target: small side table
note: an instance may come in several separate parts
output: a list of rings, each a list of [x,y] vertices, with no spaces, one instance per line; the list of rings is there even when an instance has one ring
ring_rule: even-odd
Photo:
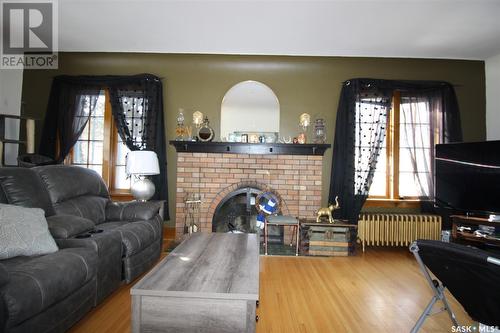
[[[264,226],[264,243],[265,255],[268,255],[268,225],[288,226],[293,227],[296,238],[296,251],[295,255],[298,256],[299,252],[300,222],[298,218],[290,216],[270,216],[266,218]],[[290,244],[291,246],[294,239],[292,235],[292,240]]]

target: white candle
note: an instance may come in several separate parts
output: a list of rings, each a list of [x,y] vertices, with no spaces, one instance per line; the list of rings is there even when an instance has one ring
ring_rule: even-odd
[[[27,153],[31,154],[35,152],[35,120],[33,119],[27,119],[26,122],[26,126],[27,144],[26,149]]]

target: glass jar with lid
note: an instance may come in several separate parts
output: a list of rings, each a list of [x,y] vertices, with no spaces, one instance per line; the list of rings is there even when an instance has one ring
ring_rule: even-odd
[[[326,141],[326,135],[325,122],[323,118],[319,118],[315,120],[314,125],[314,143],[320,144],[324,144]]]

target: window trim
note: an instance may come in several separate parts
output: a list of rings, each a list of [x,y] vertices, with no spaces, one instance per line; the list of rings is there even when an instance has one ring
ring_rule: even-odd
[[[109,89],[104,89],[105,102],[104,105],[104,131],[103,154],[103,159],[102,176],[111,192],[113,188],[109,180],[111,179],[113,166],[114,164],[110,158],[111,151],[113,150],[111,139],[113,122],[112,119],[111,106],[109,96]]]
[[[118,142],[119,136],[118,131],[113,120],[111,123],[111,138],[110,153],[109,155],[111,160],[109,164],[113,166],[110,170],[109,186],[111,190],[111,196],[122,197],[133,199],[130,189],[117,189],[115,185],[115,179],[116,165],[118,158]]]
[[[378,198],[368,197],[363,207],[369,207],[392,208],[420,208],[422,202],[418,199],[392,199]]]

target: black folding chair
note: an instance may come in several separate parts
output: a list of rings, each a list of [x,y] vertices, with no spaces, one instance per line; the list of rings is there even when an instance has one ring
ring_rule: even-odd
[[[489,252],[463,245],[429,240],[417,240],[411,244],[410,250],[414,255],[429,285],[433,291],[433,297],[417,321],[411,332],[416,333],[420,328],[428,316],[432,315],[432,308],[439,299],[444,305],[442,311],[447,311],[454,326],[459,325],[443,291],[447,288],[450,292],[463,307],[470,317],[483,324],[491,326],[500,326],[500,258]],[[432,278],[429,271],[437,278]]]

